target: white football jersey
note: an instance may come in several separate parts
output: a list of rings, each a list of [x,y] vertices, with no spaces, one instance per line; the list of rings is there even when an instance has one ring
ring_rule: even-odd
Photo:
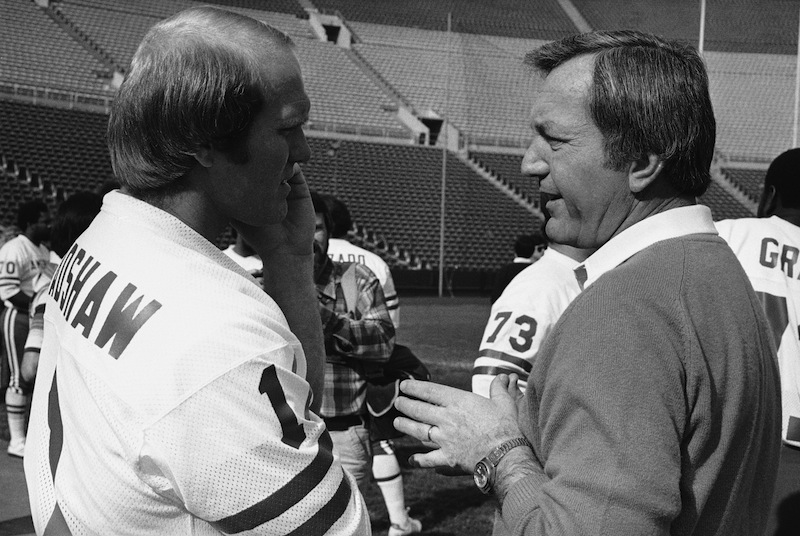
[[[492,380],[499,374],[517,373],[520,379],[517,386],[524,392],[532,363],[543,341],[566,308],[581,291],[573,271],[580,263],[550,247],[539,260],[523,270],[513,279],[493,305],[479,348],[479,355],[474,364],[472,380],[472,391],[488,398]]]
[[[777,345],[780,372],[783,416],[782,435],[784,442],[800,448],[800,263],[800,228],[781,218],[774,216],[769,218],[751,218],[720,221],[716,223],[720,235],[728,242],[740,261],[763,305]]]
[[[26,236],[21,234],[5,243],[0,249],[0,300],[6,301],[6,307],[11,306],[7,299],[21,291],[30,298],[35,294],[37,280],[48,269],[50,253],[47,247],[41,244],[37,246]]]
[[[311,399],[303,350],[274,301],[239,266],[202,237],[169,214],[118,192],[106,195],[102,211],[65,256],[53,278],[46,301],[44,334],[24,463],[35,531],[84,535],[123,534],[369,534],[369,516],[354,480],[333,457],[331,439],[321,418],[308,410]]]
[[[396,329],[400,327],[399,306],[399,300],[389,266],[380,256],[353,244],[343,239],[329,238],[328,255],[334,262],[355,262],[366,266],[377,276],[382,288],[391,319]]]

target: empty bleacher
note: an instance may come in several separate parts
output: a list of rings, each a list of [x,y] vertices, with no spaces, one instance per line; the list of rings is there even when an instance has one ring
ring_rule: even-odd
[[[795,83],[796,57],[765,54],[752,54],[709,52],[704,56],[708,65],[711,95],[717,121],[717,149],[731,159],[742,161],[770,161],[791,146]]]
[[[706,193],[698,199],[699,202],[710,207],[714,221],[725,219],[735,218],[754,217],[755,215],[746,208],[716,182],[712,180]]]
[[[113,176],[105,138],[107,115],[74,110],[67,110],[12,101],[0,100],[0,152],[7,158],[13,158],[18,166],[23,166],[42,181],[68,192],[94,188]]]
[[[522,174],[521,169],[522,153],[516,154],[499,153],[482,151],[472,151],[470,156],[493,174],[499,177],[502,182],[519,191],[524,193],[528,198],[536,200],[538,196],[538,180]]]
[[[318,39],[299,1],[221,0],[214,2],[273,25],[293,37],[312,106],[308,128],[311,141],[315,156],[305,167],[308,180],[319,189],[340,194],[374,242],[386,241],[434,266],[438,263],[441,150],[411,145],[411,134],[397,119],[397,102],[410,106],[419,117],[445,117],[460,130],[469,153],[508,184],[535,199],[537,183],[519,172],[521,153],[530,138],[527,111],[539,80],[522,63],[523,55],[547,40],[575,32],[575,25],[554,0],[536,3],[506,0],[500,2],[415,0],[409,2],[348,0],[324,0],[312,3],[323,12],[340,12],[355,36],[351,51]],[[745,14],[752,20],[748,32],[722,14],[721,0],[709,0],[706,58],[718,127],[717,149],[729,162],[766,163],[790,146],[795,62],[796,43],[797,5],[789,0],[773,0],[756,14],[745,0],[730,1],[731,14]],[[51,2],[50,13],[30,0],[0,0],[5,11],[0,23],[5,38],[0,45],[0,88],[18,84],[114,98],[108,84],[110,64],[91,51],[94,46],[124,70],[144,33],[153,23],[187,6],[205,3],[188,0],[62,0]],[[92,188],[112,176],[105,141],[106,115],[0,99],[0,151],[25,170],[21,178],[4,175],[0,194],[14,201],[0,206],[0,221],[8,221],[18,199],[41,195],[52,202],[51,192]],[[535,217],[451,155],[448,159],[446,265],[488,270],[507,260],[514,236],[537,227]],[[630,26],[693,43],[697,33],[697,3],[693,0],[626,2],[619,0],[572,0],[579,12],[593,27],[606,28]],[[716,182],[700,200],[711,207],[716,219],[751,215],[748,209]],[[763,173],[753,179],[736,165],[722,171],[752,199],[757,198]],[[362,136],[361,141],[341,140],[338,150],[321,130]],[[447,11],[453,12],[453,34],[445,33]],[[379,143],[376,137],[408,140]],[[63,16],[57,24],[52,16],[56,9]],[[772,28],[763,25],[762,18],[775,22]],[[73,33],[59,25],[67,23],[77,31]]]
[[[764,178],[766,173],[766,169],[722,168],[722,171],[728,179],[742,189],[749,198],[754,201],[758,201],[763,190]]]
[[[289,14],[298,17],[306,16],[305,12],[300,3],[295,0],[208,0],[207,4],[216,4],[227,9],[243,8],[253,10],[265,10],[269,11]]]
[[[331,151],[332,140],[311,138],[313,158],[304,168],[311,187],[339,196],[350,208],[354,221],[371,231],[384,236],[399,248],[410,252],[431,265],[438,265],[439,249],[442,151],[422,146],[352,142],[340,139],[337,151]],[[450,154],[447,160],[445,263],[471,269],[494,269],[507,260],[510,245],[518,234],[531,232],[540,225],[532,214],[501,193],[454,156]]]
[[[347,19],[353,21],[443,31],[447,29],[447,15],[452,13],[452,31],[476,34],[551,40],[576,32],[575,26],[556,0],[540,0],[536,2],[517,0],[497,0],[490,2],[483,0],[460,0],[456,1],[428,0],[408,0],[401,2],[393,0],[315,0],[314,5],[324,12],[339,12]]]
[[[31,0],[2,1],[3,12],[0,20],[0,84],[19,84],[36,87],[43,87],[104,96],[113,94],[108,85],[108,68],[91,54]]]

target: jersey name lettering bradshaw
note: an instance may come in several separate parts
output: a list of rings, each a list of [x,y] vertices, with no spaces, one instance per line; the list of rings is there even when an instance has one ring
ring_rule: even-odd
[[[141,293],[134,298],[137,293],[137,287],[129,282],[120,281],[116,273],[103,269],[101,263],[85,250],[74,244],[58,267],[48,292],[58,305],[68,323],[79,331],[86,339],[91,340],[94,334],[94,344],[100,348],[105,346],[114,338],[108,353],[117,360],[139,330],[163,305],[153,298],[140,310],[140,304],[147,299]],[[100,322],[97,322],[101,309],[104,313]],[[100,328],[93,331],[96,323]],[[80,306],[75,307],[80,297]]]

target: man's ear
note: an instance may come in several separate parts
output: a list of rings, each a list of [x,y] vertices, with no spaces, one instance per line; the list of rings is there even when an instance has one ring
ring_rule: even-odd
[[[213,149],[209,146],[210,147],[200,147],[193,155],[196,161],[203,167],[208,168],[212,166],[214,162],[215,153]]]
[[[765,217],[769,217],[775,214],[778,208],[778,201],[777,191],[774,185],[765,185],[757,208],[757,216],[761,218]]]
[[[653,154],[649,154],[645,157],[643,157],[631,163],[629,170],[629,186],[632,193],[641,193],[651,184],[652,184],[659,175],[663,167],[663,163],[657,155]]]

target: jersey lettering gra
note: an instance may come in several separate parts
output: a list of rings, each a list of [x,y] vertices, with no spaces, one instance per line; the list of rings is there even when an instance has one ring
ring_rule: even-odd
[[[60,264],[53,278],[48,293],[56,302],[68,323],[74,328],[78,329],[82,336],[93,341],[96,346],[102,348],[112,341],[108,353],[117,360],[139,330],[163,305],[153,298],[140,310],[140,304],[146,299],[142,293],[134,298],[138,289],[134,284],[118,280],[117,273],[103,269],[101,263],[75,243]],[[104,315],[97,319],[102,308]]]
[[[761,265],[768,268],[775,268],[779,267],[788,277],[795,278],[795,266],[800,258],[800,249],[788,244],[782,244],[776,239],[769,237],[762,238],[759,260]],[[800,274],[798,274],[798,279],[800,279]]]

